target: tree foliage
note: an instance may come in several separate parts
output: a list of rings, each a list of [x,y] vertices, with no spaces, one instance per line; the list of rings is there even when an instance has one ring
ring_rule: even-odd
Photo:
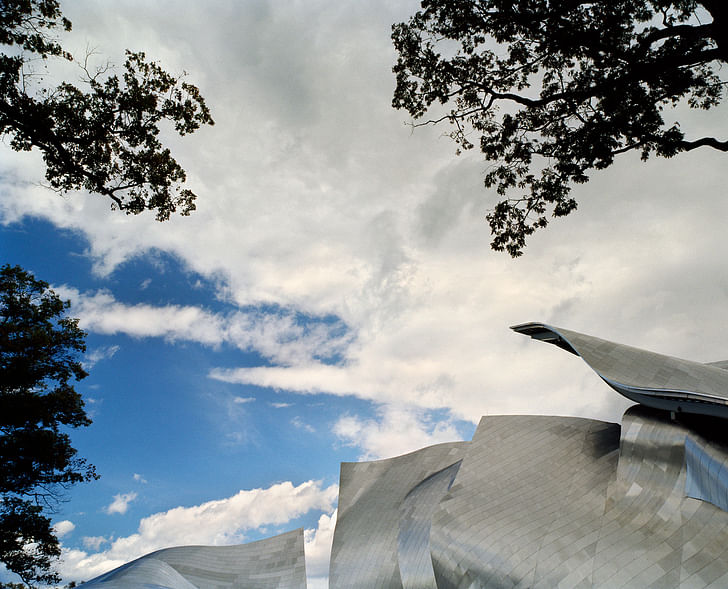
[[[608,168],[618,154],[635,150],[645,161],[652,155],[668,157],[703,146],[728,152],[728,142],[714,137],[687,138],[679,123],[665,120],[665,110],[682,102],[700,110],[717,106],[723,98],[725,82],[719,77],[719,69],[728,59],[728,5],[722,0],[558,0],[422,0],[422,9],[407,22],[394,25],[392,37],[398,54],[393,107],[407,110],[416,121],[442,104],[445,111],[416,125],[450,122],[458,152],[478,146],[489,164],[484,183],[503,199],[487,215],[493,237],[492,249],[508,251],[513,257],[521,255],[527,236],[548,223],[547,213],[557,217],[569,214],[578,206],[571,194],[572,185],[588,182],[590,171]]]
[[[52,58],[71,60],[71,56],[52,35],[56,31],[71,30],[71,23],[62,15],[58,0],[1,0],[0,5],[0,43],[5,49],[0,54],[0,136],[7,136],[11,147],[19,152],[39,148],[46,164],[46,179],[51,187],[61,192],[83,189],[104,195],[112,200],[112,207],[134,215],[146,210],[154,210],[158,220],[165,220],[178,210],[184,216],[194,210],[195,193],[179,186],[186,178],[186,173],[159,139],[160,123],[167,120],[181,136],[190,133],[205,124],[213,124],[210,112],[197,87],[165,72],[157,63],[147,61],[144,53],[127,52],[123,75],[112,74],[114,69],[106,67],[90,71],[86,59],[81,66],[81,87],[65,81],[56,87],[44,87],[37,66]]]
[[[85,333],[77,326],[78,320],[65,316],[70,303],[61,300],[48,286],[20,268],[7,265],[0,267],[0,466],[0,561],[27,584],[60,582],[59,576],[50,570],[52,560],[61,552],[47,513],[56,506],[66,488],[76,483],[93,480],[97,477],[93,467],[77,456],[66,430],[90,425],[81,397],[74,389],[73,383],[87,376],[77,357],[85,351]]]

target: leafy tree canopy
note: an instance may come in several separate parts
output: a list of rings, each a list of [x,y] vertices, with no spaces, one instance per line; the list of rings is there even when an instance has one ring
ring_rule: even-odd
[[[686,138],[679,122],[664,121],[665,109],[686,101],[691,108],[710,109],[723,100],[725,83],[719,76],[719,69],[728,59],[728,4],[722,0],[600,0],[585,2],[574,0],[422,0],[422,9],[407,22],[394,25],[392,37],[398,54],[393,107],[407,110],[414,119],[422,119],[434,106],[445,105],[445,111],[416,125],[450,122],[458,151],[478,146],[489,163],[484,184],[503,198],[487,216],[493,237],[491,248],[521,256],[527,236],[548,223],[547,214],[564,217],[578,206],[570,193],[572,185],[588,182],[590,171],[608,168],[618,154],[636,150],[644,161],[651,155],[668,157],[703,146],[728,152],[728,142],[714,137]]]
[[[57,583],[61,580],[50,568],[52,560],[60,554],[60,547],[46,512],[53,509],[68,486],[97,478],[93,467],[77,457],[66,430],[91,424],[80,395],[74,390],[73,383],[87,376],[77,356],[85,351],[85,333],[77,326],[77,320],[65,316],[69,303],[61,300],[48,286],[20,268],[7,265],[0,267],[0,466],[0,561],[29,585]]]
[[[193,132],[204,124],[213,124],[210,112],[197,87],[167,73],[156,63],[147,61],[144,53],[127,52],[123,75],[112,75],[113,70],[107,67],[90,71],[86,63],[81,64],[81,88],[65,81],[56,87],[45,87],[38,72],[38,63],[50,58],[73,59],[53,35],[56,31],[71,30],[71,23],[62,15],[58,0],[1,0],[0,8],[0,136],[10,138],[9,145],[16,151],[41,150],[46,166],[46,178],[50,186],[60,192],[83,189],[104,195],[112,200],[112,207],[135,215],[145,210],[155,210],[157,220],[165,220],[177,210],[184,216],[194,210],[195,193],[179,186],[186,178],[186,173],[159,139],[160,123],[166,119],[181,136]]]

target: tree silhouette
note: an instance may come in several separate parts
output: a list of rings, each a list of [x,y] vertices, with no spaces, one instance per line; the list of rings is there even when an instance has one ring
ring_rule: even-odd
[[[50,569],[52,560],[60,554],[60,547],[46,512],[53,509],[61,498],[63,490],[74,484],[96,479],[94,468],[78,457],[66,429],[87,426],[91,423],[85,412],[81,396],[75,391],[72,383],[87,376],[77,357],[85,351],[85,333],[77,327],[78,320],[65,316],[70,303],[61,300],[48,286],[17,266],[0,266],[0,465],[0,561],[26,583],[59,583],[60,577]]]
[[[578,206],[571,194],[572,185],[588,182],[590,171],[608,168],[619,154],[636,150],[644,161],[651,155],[668,157],[704,146],[728,152],[728,141],[712,137],[686,138],[679,124],[664,121],[664,110],[680,103],[707,110],[721,103],[726,82],[719,77],[719,69],[728,59],[728,4],[719,0],[599,0],[595,2],[536,0],[423,0],[422,9],[407,22],[394,25],[392,37],[398,55],[393,106],[407,111],[421,125],[449,122],[459,152],[478,146],[489,164],[484,183],[503,199],[487,215],[493,237],[491,248],[521,256],[528,235],[548,224],[547,213],[557,217],[569,214]],[[424,115],[438,105],[445,105],[445,112],[423,121]]]
[[[159,139],[161,121],[169,121],[180,135],[191,133],[204,124],[214,124],[209,111],[197,87],[167,73],[156,63],[147,61],[144,53],[127,51],[123,76],[106,67],[90,71],[86,62],[80,66],[82,89],[66,81],[55,87],[45,87],[37,65],[52,58],[73,59],[50,34],[57,30],[70,30],[71,24],[62,14],[57,0],[3,0],[0,4],[0,42],[6,49],[0,56],[0,136],[8,136],[10,146],[17,151],[41,150],[46,166],[46,179],[52,188],[61,192],[83,189],[106,196],[112,201],[112,207],[133,215],[148,210],[155,210],[157,220],[166,220],[176,211],[185,216],[195,209],[195,193],[178,185],[186,180],[186,173]]]

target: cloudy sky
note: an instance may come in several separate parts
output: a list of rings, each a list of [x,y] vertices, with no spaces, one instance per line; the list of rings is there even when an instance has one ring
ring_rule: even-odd
[[[511,332],[508,325],[535,320],[689,359],[711,361],[727,359],[728,279],[724,228],[728,217],[726,156],[708,149],[645,164],[628,155],[575,191],[580,209],[534,237],[520,260],[492,252],[484,216],[496,199],[482,188],[484,166],[475,152],[457,158],[443,128],[411,130],[405,113],[391,109],[393,52],[389,28],[415,11],[416,2],[325,0],[219,2],[74,0],[63,6],[75,29],[63,42],[78,56],[91,47],[102,58],[121,64],[124,49],[144,50],[171,72],[185,71],[206,98],[217,124],[186,138],[168,140],[199,197],[194,215],[158,224],[151,215],[128,217],[112,211],[101,197],[77,193],[60,197],[38,185],[43,169],[38,154],[17,154],[0,145],[0,245],[3,262],[22,265],[72,301],[72,311],[89,335],[85,363],[91,375],[79,385],[95,424],[73,435],[80,454],[96,465],[101,480],[74,488],[54,518],[64,549],[63,580],[86,580],[147,552],[175,544],[238,544],[304,526],[310,587],[325,587],[340,462],[393,456],[432,443],[470,438],[480,415],[515,413],[573,415],[618,421],[627,405],[575,357]],[[705,134],[728,135],[728,110],[670,114],[692,138]]]

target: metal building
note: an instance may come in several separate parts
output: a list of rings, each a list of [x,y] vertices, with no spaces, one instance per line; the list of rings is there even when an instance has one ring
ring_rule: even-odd
[[[186,546],[163,549],[146,555],[83,584],[84,589],[216,589],[306,589],[303,528],[255,542],[232,546]]]
[[[553,344],[582,357],[611,387],[639,404],[626,411],[621,425],[580,418],[533,416],[483,417],[471,442],[433,446],[390,460],[341,465],[340,516],[334,536],[330,573],[330,588],[555,588],[728,588],[728,420],[728,374],[722,363],[707,365],[664,356],[538,323],[515,326],[513,330]]]

